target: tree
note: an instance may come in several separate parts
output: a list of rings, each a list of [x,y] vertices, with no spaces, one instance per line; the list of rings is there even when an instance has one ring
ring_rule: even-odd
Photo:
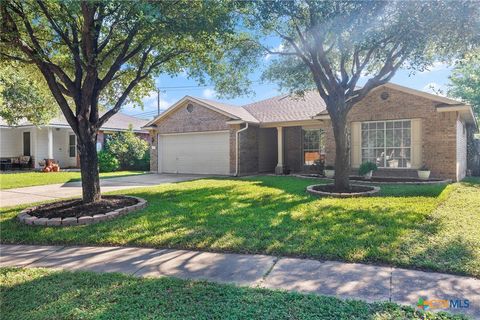
[[[45,124],[58,114],[58,109],[51,107],[56,104],[50,91],[47,86],[43,77],[33,65],[25,65],[15,62],[7,62],[5,61],[0,64],[0,116],[10,124],[18,123],[21,119],[25,119],[35,124]]]
[[[332,124],[336,146],[335,173],[335,189],[339,191],[349,190],[349,161],[347,115],[354,105],[361,101],[371,90],[388,82],[401,66],[415,70],[422,70],[430,65],[436,57],[451,57],[452,53],[464,47],[470,37],[478,37],[478,5],[472,2],[414,1],[304,1],[259,1],[254,3],[247,19],[249,26],[257,32],[256,42],[269,54],[274,54],[278,56],[264,76],[269,79],[277,81],[281,87],[300,94],[314,88],[325,102]],[[282,44],[282,50],[275,50],[265,45],[262,39],[263,35],[280,37]],[[368,79],[362,87],[357,86],[361,77]]]
[[[3,58],[33,65],[41,72],[57,104],[76,135],[81,168],[83,199],[85,203],[97,201],[101,198],[98,170],[98,158],[96,150],[97,130],[127,102],[136,102],[154,87],[154,77],[162,72],[174,74],[188,68],[190,75],[201,78],[206,71],[224,89],[239,90],[244,69],[240,68],[234,72],[222,63],[224,55],[233,45],[235,37],[233,33],[235,22],[232,18],[232,4],[228,2],[190,1],[186,0],[168,1],[32,1],[0,1],[1,28],[0,33],[0,54]],[[100,115],[99,103],[106,107],[106,112]],[[228,82],[234,73],[236,82]],[[232,63],[233,68],[243,65]]]
[[[451,74],[448,95],[461,100],[471,105],[477,118],[477,126],[480,126],[480,51],[477,50],[472,52],[457,62]],[[480,146],[479,142],[475,138],[475,134],[479,131],[472,125],[467,126],[467,166],[471,171],[473,175],[480,175],[480,158],[479,154]]]
[[[471,105],[477,117],[480,117],[480,50],[469,54],[463,59],[459,60],[455,66],[450,77],[449,78],[451,83],[449,85],[448,95],[462,100]]]

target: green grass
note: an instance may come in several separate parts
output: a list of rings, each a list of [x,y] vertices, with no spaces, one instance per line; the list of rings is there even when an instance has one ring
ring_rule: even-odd
[[[2,268],[0,272],[0,292],[2,301],[1,310],[3,319],[178,319],[343,319],[376,319],[380,320],[393,319],[466,319],[462,315],[453,316],[446,313],[425,314],[410,307],[401,306],[391,303],[368,303],[350,300],[345,301],[334,298],[261,289],[252,289],[195,281],[187,281],[170,278],[140,278],[118,274],[98,274],[87,272],[77,272],[55,271],[44,269],[24,269]]]
[[[81,181],[80,172],[70,172],[62,171],[60,172],[52,172],[48,173],[38,172],[28,172],[10,173],[0,174],[0,189],[4,190],[7,189],[24,187],[33,186],[55,184],[76,181]],[[107,178],[125,176],[142,174],[145,172],[135,171],[119,171],[115,172],[100,173],[100,178]]]
[[[22,225],[14,219],[22,207],[2,209],[0,216],[1,242],[8,243],[107,245],[120,245],[182,248],[224,252],[257,253],[391,265],[470,275],[480,278],[480,179],[448,185],[402,186],[382,185],[381,196],[349,199],[319,198],[308,195],[304,188],[316,180],[287,177],[264,176],[242,179],[206,179],[117,192],[139,196],[148,200],[149,206],[144,210],[107,222],[94,225],[59,228],[45,228]]]

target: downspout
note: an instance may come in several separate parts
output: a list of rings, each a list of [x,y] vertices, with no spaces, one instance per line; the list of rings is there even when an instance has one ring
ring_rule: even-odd
[[[250,123],[246,122],[246,126],[236,132],[236,167],[234,176],[238,176],[239,172],[239,134],[243,131],[247,130],[249,126],[249,124]]]

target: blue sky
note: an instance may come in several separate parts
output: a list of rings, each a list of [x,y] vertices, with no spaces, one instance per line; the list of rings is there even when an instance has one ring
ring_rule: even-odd
[[[175,77],[165,76],[158,77],[156,81],[158,87],[162,88],[161,97],[161,109],[164,110],[186,95],[216,100],[236,105],[242,105],[272,97],[281,93],[278,87],[275,83],[259,83],[258,80],[261,76],[260,70],[250,76],[250,79],[255,81],[252,87],[254,94],[250,96],[244,96],[229,100],[225,99],[218,99],[213,86],[199,86],[195,80],[188,79],[186,74],[181,74]],[[431,85],[436,89],[445,89],[452,69],[450,66],[443,63],[435,63],[429,70],[409,76],[409,70],[399,70],[391,82],[412,88],[432,93]],[[156,114],[157,106],[157,92],[152,92],[149,96],[144,98],[144,110],[137,107],[125,106],[122,112],[143,118],[150,119]],[[264,65],[268,64],[269,57],[264,58]],[[359,85],[363,84],[361,80]]]

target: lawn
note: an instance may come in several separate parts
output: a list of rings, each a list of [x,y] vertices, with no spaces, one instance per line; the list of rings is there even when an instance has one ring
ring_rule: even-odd
[[[72,172],[63,171],[59,172],[48,172],[50,173],[36,172],[5,173],[0,174],[0,189],[7,189],[52,184],[63,183],[81,180],[80,176],[80,172]],[[119,171],[115,172],[100,173],[100,178],[107,178],[141,174],[145,172],[137,171]]]
[[[480,179],[448,185],[402,186],[384,185],[380,196],[353,199],[316,198],[305,193],[305,187],[315,180],[287,177],[263,176],[240,179],[206,179],[131,190],[122,192],[142,197],[148,200],[149,205],[146,209],[108,222],[95,225],[60,228],[46,228],[26,226],[19,223],[14,219],[22,207],[4,209],[0,215],[1,243],[8,243],[120,245],[183,248],[225,252],[258,253],[391,265],[470,275],[480,278]]]
[[[445,313],[425,314],[410,307],[401,306],[391,303],[368,303],[350,300],[345,301],[334,298],[260,289],[241,288],[233,286],[194,281],[188,281],[170,278],[141,278],[117,274],[99,274],[87,272],[77,272],[55,271],[44,269],[24,269],[2,268],[0,272],[0,289],[2,318],[11,319],[171,319],[337,319],[466,319],[459,315],[455,316]]]

